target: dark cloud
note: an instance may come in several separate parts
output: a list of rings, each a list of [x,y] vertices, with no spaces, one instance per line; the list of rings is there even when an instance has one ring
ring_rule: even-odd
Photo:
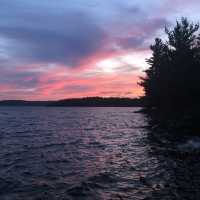
[[[127,1],[126,3],[116,0],[106,4],[104,1],[88,1],[85,5],[77,0],[73,3],[65,0],[61,0],[57,3],[44,0],[40,3],[38,0],[32,1],[18,0],[12,1],[2,0],[0,4],[0,48],[11,61],[19,64],[42,63],[50,63],[63,64],[70,67],[77,66],[82,60],[99,51],[105,50],[103,48],[104,42],[110,34],[105,31],[105,23],[107,27],[108,28],[112,29],[109,24],[112,20],[117,22],[121,25],[116,27],[119,29],[125,25],[124,30],[127,34],[127,27],[131,27],[132,31],[141,32],[141,35],[137,36],[126,35],[118,40],[119,44],[123,49],[135,48],[142,45],[144,41],[149,37],[147,33],[152,33],[167,21],[163,19],[157,19],[147,20],[147,16],[142,14],[145,12],[141,10],[139,6]],[[106,6],[111,7],[108,14],[105,10]],[[118,36],[124,33],[118,32],[113,28]],[[97,6],[94,7],[88,6],[91,2],[92,3]],[[7,45],[1,46],[1,40]],[[106,22],[103,24],[98,20]],[[3,59],[0,53],[0,60]],[[10,60],[8,64],[10,66]]]
[[[54,94],[50,97],[54,99],[58,91],[61,97],[72,94],[91,92],[95,93],[108,91],[108,95],[123,95],[121,92],[115,92],[121,84],[124,90],[123,94],[126,95],[124,88],[132,88],[132,86],[119,82],[111,81],[105,78],[105,82],[109,81],[109,85],[102,89],[95,87],[95,77],[106,75],[102,71],[98,71],[98,67],[92,71],[88,70],[86,66],[95,68],[95,64],[106,59],[116,59],[117,56],[146,51],[148,47],[153,41],[156,36],[163,36],[160,31],[166,25],[170,26],[169,20],[182,13],[184,6],[180,6],[180,0],[175,0],[177,4],[176,8],[180,11],[175,13],[170,0],[168,0],[164,3],[159,0],[148,0],[144,1],[138,0],[67,0],[0,0],[0,89],[6,91],[6,87],[11,94],[4,93],[0,93],[0,97],[7,98],[10,94],[10,97],[26,97],[27,94],[35,98],[36,93],[41,94],[40,98],[44,98],[47,93]],[[116,60],[121,65],[114,68],[113,72],[120,77],[128,77],[128,74],[132,75],[135,71],[139,71],[137,64],[133,64],[127,63],[122,60]],[[86,85],[82,86],[78,79],[86,79],[92,77],[91,82],[89,79]],[[192,0],[190,6],[198,10],[198,5]],[[76,80],[72,83],[69,81],[73,76]],[[76,68],[81,67],[78,69],[66,69],[66,67]],[[196,17],[200,15],[196,11]],[[66,76],[61,75],[66,72]],[[42,95],[42,90],[46,91]],[[189,12],[194,15],[192,10]],[[189,9],[189,3],[187,7]]]
[[[21,7],[14,5],[17,3],[13,2],[12,7],[2,15],[7,18],[0,19],[0,39],[7,40],[7,46],[10,47],[6,49],[7,54],[11,56],[18,61],[28,63],[32,62],[43,63],[59,63],[72,66],[78,64],[80,60],[88,56],[101,48],[103,40],[106,36],[102,29],[97,25],[90,15],[83,12],[77,11],[72,12],[67,10],[60,13],[53,13],[43,10],[43,12],[39,9],[40,13],[36,10],[30,10],[23,4],[23,8],[28,10],[27,12],[23,11],[19,14],[19,8]],[[7,5],[4,1],[4,7]],[[8,11],[12,9],[12,13]],[[8,3],[9,6],[12,3]]]
[[[164,27],[172,24],[165,18],[161,17],[157,18],[150,18],[144,22],[141,26],[144,31],[146,31],[146,33],[149,33],[145,35],[148,36],[148,34],[152,35],[152,33],[155,34],[155,30],[156,31],[160,29],[163,29],[164,31]]]
[[[44,30],[31,30],[30,28],[6,27],[0,27],[0,34],[7,38],[12,39],[10,45],[11,49],[7,51],[18,60],[33,62],[49,62],[67,64],[72,65],[77,63],[83,58],[88,56],[100,48],[103,37],[103,33],[97,27],[87,24],[82,27],[79,23],[79,26],[75,27],[73,31],[71,30],[65,33],[56,33],[52,31]]]
[[[141,47],[145,39],[142,37],[129,37],[120,39],[119,38],[118,45],[124,49],[131,49]]]
[[[134,50],[140,48],[138,49],[143,49],[148,47],[150,44],[146,42],[150,40],[153,41],[153,39],[155,36],[157,31],[161,30],[165,30],[164,29],[165,24],[166,26],[170,25],[169,21],[165,20],[167,19],[162,18],[148,19],[148,18],[139,26],[133,26],[131,30],[133,33],[134,34],[121,38],[117,38],[116,40],[117,45],[121,47],[123,49],[127,50],[131,49]]]
[[[0,85],[3,84],[14,86],[14,87],[22,89],[30,88],[34,88],[38,86],[39,82],[39,78],[41,74],[42,73],[37,72],[33,72],[23,71],[25,72],[14,70],[6,69],[1,67],[1,72]]]

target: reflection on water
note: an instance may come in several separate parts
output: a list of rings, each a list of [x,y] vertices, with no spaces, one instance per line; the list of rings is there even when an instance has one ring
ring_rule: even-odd
[[[151,135],[147,125],[147,120],[143,114],[136,112],[140,108],[43,108],[19,107],[7,108],[0,108],[0,200],[33,200],[46,199],[50,200],[85,199],[93,200],[98,199],[120,199],[134,199],[138,200],[143,199],[198,199],[200,174],[197,154],[182,153],[176,149],[176,144],[157,143]]]

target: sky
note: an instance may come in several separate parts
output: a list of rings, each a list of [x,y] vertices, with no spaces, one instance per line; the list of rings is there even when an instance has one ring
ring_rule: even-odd
[[[144,75],[143,72],[148,66],[144,60],[152,55],[148,45],[153,43],[155,37],[159,37],[164,38],[164,27],[172,27],[176,20],[184,16],[195,22],[200,21],[200,4],[199,0],[144,0],[61,0],[57,1],[53,0],[0,0],[0,100],[9,99],[42,100],[55,100],[59,99],[95,96],[112,97],[138,97],[143,95],[143,89],[138,85],[139,77]]]

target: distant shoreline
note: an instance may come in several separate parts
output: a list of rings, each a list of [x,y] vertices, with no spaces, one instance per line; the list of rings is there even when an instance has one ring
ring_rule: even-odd
[[[40,106],[59,107],[139,107],[143,106],[143,102],[142,99],[136,98],[125,98],[111,97],[107,98],[101,97],[87,97],[83,98],[80,98],[66,99],[51,101],[36,101],[16,100],[4,100],[0,101],[0,106]]]

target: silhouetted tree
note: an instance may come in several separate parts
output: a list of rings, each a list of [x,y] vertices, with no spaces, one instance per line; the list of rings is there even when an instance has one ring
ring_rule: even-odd
[[[195,24],[191,23],[185,18],[181,18],[181,21],[176,21],[176,26],[171,30],[165,27],[165,32],[167,35],[168,40],[164,42],[158,38],[155,39],[155,43],[150,47],[153,53],[151,58],[147,59],[147,63],[151,66],[145,71],[146,76],[141,79],[140,85],[143,86],[145,93],[146,104],[148,108],[153,108],[153,107],[162,112],[170,111],[193,115],[199,106],[200,98],[200,37],[197,33],[199,28],[199,24]]]
[[[157,106],[161,103],[163,98],[165,97],[165,95],[162,91],[166,89],[167,80],[165,80],[167,77],[168,69],[167,71],[168,65],[168,60],[167,62],[168,56],[168,47],[163,43],[161,39],[157,38],[155,40],[155,44],[150,47],[153,52],[153,54],[151,58],[147,59],[147,62],[150,66],[150,68],[145,71],[146,73],[146,77],[142,78],[142,82],[140,83],[144,88],[146,96],[146,100],[147,100],[149,106]],[[165,75],[165,76],[162,75],[166,74]]]

